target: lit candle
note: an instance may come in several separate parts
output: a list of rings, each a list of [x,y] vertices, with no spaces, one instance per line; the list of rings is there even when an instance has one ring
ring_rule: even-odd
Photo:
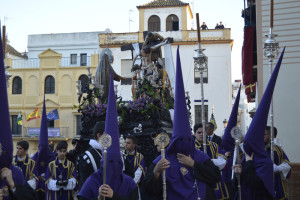
[[[88,67],[86,68],[88,72],[88,76],[91,76],[92,75],[91,71],[91,67]]]
[[[93,76],[92,75],[91,80],[92,85],[95,85],[95,76]]]
[[[101,85],[100,83],[99,88],[99,93],[101,97],[104,93],[104,85]]]
[[[190,92],[186,91],[186,97],[189,98],[189,93]]]
[[[116,94],[118,93],[118,88],[117,90],[118,85],[114,85],[114,89]]]

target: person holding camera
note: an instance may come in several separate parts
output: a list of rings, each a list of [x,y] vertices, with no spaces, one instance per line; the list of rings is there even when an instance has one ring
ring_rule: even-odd
[[[47,193],[47,200],[72,200],[73,198],[73,193],[76,186],[76,180],[77,176],[74,164],[66,158],[66,156],[68,145],[66,141],[62,141],[60,142],[59,142],[56,149],[57,155],[56,159],[54,161],[50,162],[47,168],[45,177],[46,181],[46,185],[48,190]]]

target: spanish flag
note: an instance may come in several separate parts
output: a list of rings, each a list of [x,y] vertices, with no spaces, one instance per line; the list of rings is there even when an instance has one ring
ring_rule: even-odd
[[[35,119],[40,118],[39,112],[39,108],[36,109],[31,113],[27,116],[26,121],[29,121]]]

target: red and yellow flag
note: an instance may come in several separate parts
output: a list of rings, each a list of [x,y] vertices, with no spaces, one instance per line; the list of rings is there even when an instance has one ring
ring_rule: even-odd
[[[36,109],[31,113],[27,116],[26,121],[29,121],[35,119],[40,118],[39,112],[39,108]]]

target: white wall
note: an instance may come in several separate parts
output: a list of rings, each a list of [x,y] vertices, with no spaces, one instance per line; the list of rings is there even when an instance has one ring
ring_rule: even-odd
[[[255,109],[255,103],[253,102],[248,103],[247,98],[247,97],[245,94],[245,86],[242,85],[241,89],[239,105],[239,109],[241,120],[241,125],[242,133],[245,135],[249,127],[252,120],[252,119],[250,116],[249,111],[251,111],[254,107]],[[232,105],[234,104],[240,84],[243,84],[240,82],[234,82],[233,85],[233,94]],[[229,120],[229,116],[228,119],[226,120]]]
[[[80,32],[76,33],[68,33],[50,34],[28,35],[28,58],[38,58],[38,55],[49,48],[62,54],[62,57],[70,57],[70,54],[77,53],[75,54],[86,53],[88,57],[92,54],[97,54],[98,52],[99,41],[98,36],[100,32]]]
[[[114,57],[114,62],[111,64],[113,68],[117,74],[121,75],[121,59],[132,59],[131,52],[130,50],[126,51],[121,51],[121,50],[120,46],[119,48],[110,48],[111,52],[112,50],[112,54]],[[115,80],[113,84],[118,85],[118,96],[122,96],[122,99],[125,101],[133,100],[132,99],[131,85],[121,85],[121,82],[117,82]],[[103,49],[100,48],[99,52],[101,52]]]
[[[164,32],[166,31],[166,18],[171,14],[176,14],[179,20],[179,30],[182,30],[182,12],[181,7],[173,7],[167,8],[163,7],[165,8],[153,8],[145,9],[144,16],[144,30],[147,31],[148,29],[148,20],[150,16],[155,15],[159,16],[161,21],[161,31]]]
[[[206,44],[201,47],[207,50],[203,51],[208,58],[208,83],[204,85],[204,99],[208,101],[207,106],[208,104],[208,118],[210,118],[212,111],[212,107],[215,107],[214,114],[218,129],[216,130],[216,134],[221,135],[224,133],[223,122],[224,118],[228,119],[231,111],[232,103],[231,68],[231,49],[230,44]],[[192,57],[189,63],[190,68],[189,72],[192,75],[184,76],[189,78],[188,87],[190,90],[191,99],[194,104],[194,99],[201,100],[201,88],[200,84],[194,84],[193,77],[193,62]],[[193,51],[198,47],[192,46],[189,51],[189,57],[194,56]],[[201,103],[196,103],[193,105],[201,105]],[[194,109],[194,106],[191,108]],[[194,113],[194,110],[191,111]]]
[[[232,104],[231,67],[231,48],[230,44],[209,44],[201,46],[206,49],[204,53],[208,56],[208,84],[204,84],[204,97],[207,102],[209,114],[208,117],[210,120],[213,104],[215,108],[214,113],[218,128],[215,134],[222,135],[224,130],[222,121],[226,118],[228,120],[231,110]],[[193,61],[194,51],[197,47],[197,45],[180,45],[180,51],[181,63],[185,90],[190,92],[191,104],[192,109],[191,110],[193,122],[194,120],[194,105],[201,105],[201,103],[195,103],[194,100],[201,100],[200,84],[194,84],[194,59]],[[114,56],[115,60],[112,65],[115,71],[119,74],[121,74],[121,59],[131,59],[131,52],[127,51],[121,52],[120,48],[110,48]],[[119,85],[118,87],[118,94],[122,96],[124,100],[131,100],[131,85],[120,85],[120,83],[114,82]],[[176,56],[177,46],[173,44],[172,51],[174,64],[176,65]],[[161,52],[164,52],[163,47]]]
[[[281,0],[276,0],[274,7],[274,28],[273,32],[279,36],[275,38],[280,46],[280,54],[284,46],[286,46],[286,50],[278,76],[273,96],[274,106],[274,124],[278,131],[278,136],[282,143],[285,152],[292,163],[300,163],[300,155],[299,157],[300,147],[299,143],[300,139],[299,128],[298,129],[300,108],[299,104],[300,94],[299,90],[300,86],[299,78],[300,70],[300,36],[299,32],[300,22],[300,17],[299,13],[300,1],[288,2]],[[257,14],[263,16],[261,21],[258,21],[258,26],[261,30],[262,34],[258,36],[258,48],[262,49],[262,46],[266,39],[263,35],[269,31],[269,0],[263,0],[259,5],[262,12]],[[263,89],[267,86],[269,79],[269,68],[267,60],[262,56],[258,59],[263,59]],[[273,68],[278,61],[278,56],[274,61]]]

